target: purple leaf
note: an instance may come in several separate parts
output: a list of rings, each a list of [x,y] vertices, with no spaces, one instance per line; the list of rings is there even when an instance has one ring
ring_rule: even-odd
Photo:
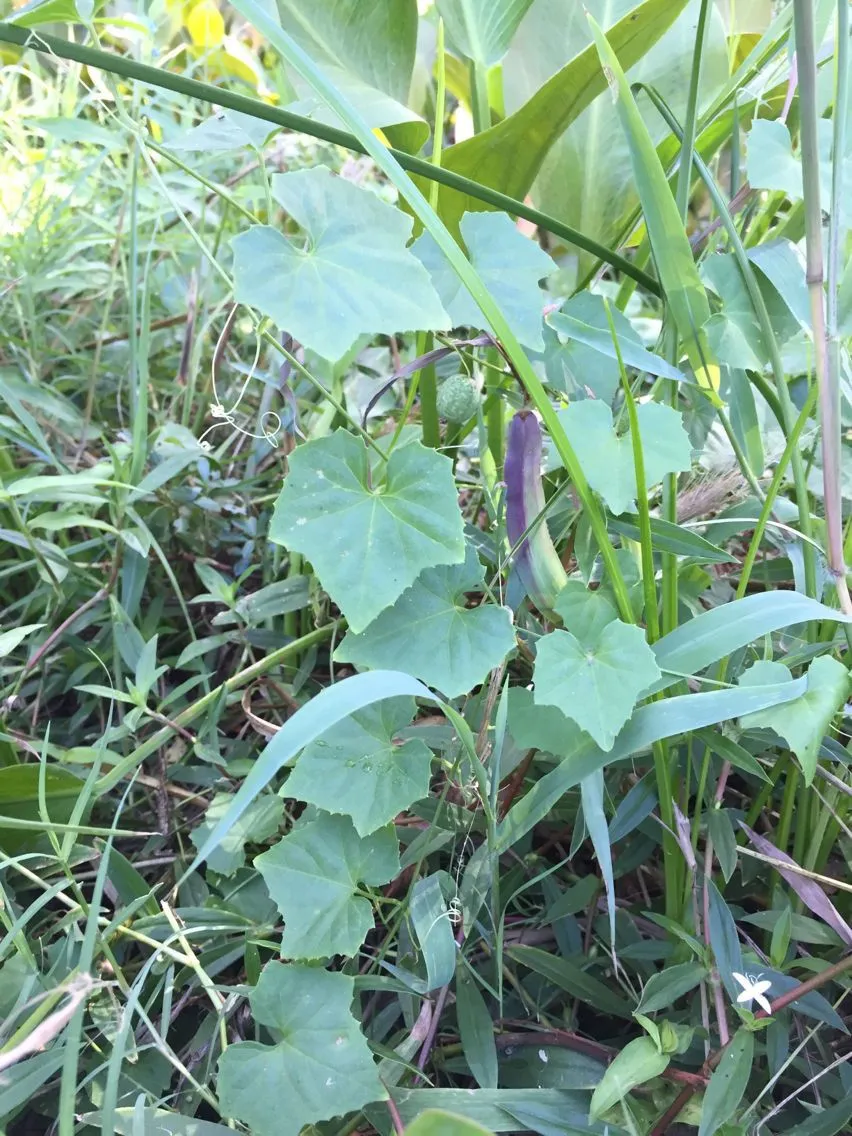
[[[789,871],[779,867],[779,873],[811,912],[832,927],[846,944],[852,946],[852,930],[816,882],[795,870]],[[756,833],[741,821],[740,826],[756,849],[765,855],[785,864],[791,865],[793,869],[799,868],[795,861],[765,838]]]

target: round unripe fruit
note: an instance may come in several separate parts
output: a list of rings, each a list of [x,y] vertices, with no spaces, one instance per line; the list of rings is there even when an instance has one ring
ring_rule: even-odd
[[[479,404],[479,395],[473,382],[463,374],[457,374],[447,378],[441,385],[437,393],[436,405],[440,417],[455,423],[462,423],[467,421],[476,411]]]

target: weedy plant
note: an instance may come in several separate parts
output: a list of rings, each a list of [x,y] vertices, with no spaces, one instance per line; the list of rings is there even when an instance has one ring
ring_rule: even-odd
[[[846,200],[849,16],[846,2],[729,5],[708,0],[609,0],[584,7],[555,0],[295,0],[134,4],[38,0],[0,23],[4,146],[0,451],[2,712],[0,727],[0,1116],[5,1132],[295,1136],[300,1132],[469,1136],[491,1132],[834,1136],[852,1124],[848,645],[850,264]]]

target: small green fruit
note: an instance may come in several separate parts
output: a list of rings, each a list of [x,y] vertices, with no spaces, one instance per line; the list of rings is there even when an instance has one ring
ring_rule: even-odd
[[[463,374],[457,374],[447,378],[440,387],[437,393],[436,405],[440,417],[454,423],[462,423],[467,421],[476,411],[479,404],[479,395],[473,382]]]

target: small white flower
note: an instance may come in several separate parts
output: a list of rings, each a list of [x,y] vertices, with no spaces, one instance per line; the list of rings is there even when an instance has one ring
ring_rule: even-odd
[[[736,1000],[738,1004],[745,1003],[750,1005],[752,1001],[756,1001],[761,1008],[768,1014],[772,1014],[772,1007],[765,994],[771,987],[771,981],[762,978],[762,974],[754,975],[748,974],[744,975],[733,971],[732,976],[742,988],[742,992],[738,996]]]

